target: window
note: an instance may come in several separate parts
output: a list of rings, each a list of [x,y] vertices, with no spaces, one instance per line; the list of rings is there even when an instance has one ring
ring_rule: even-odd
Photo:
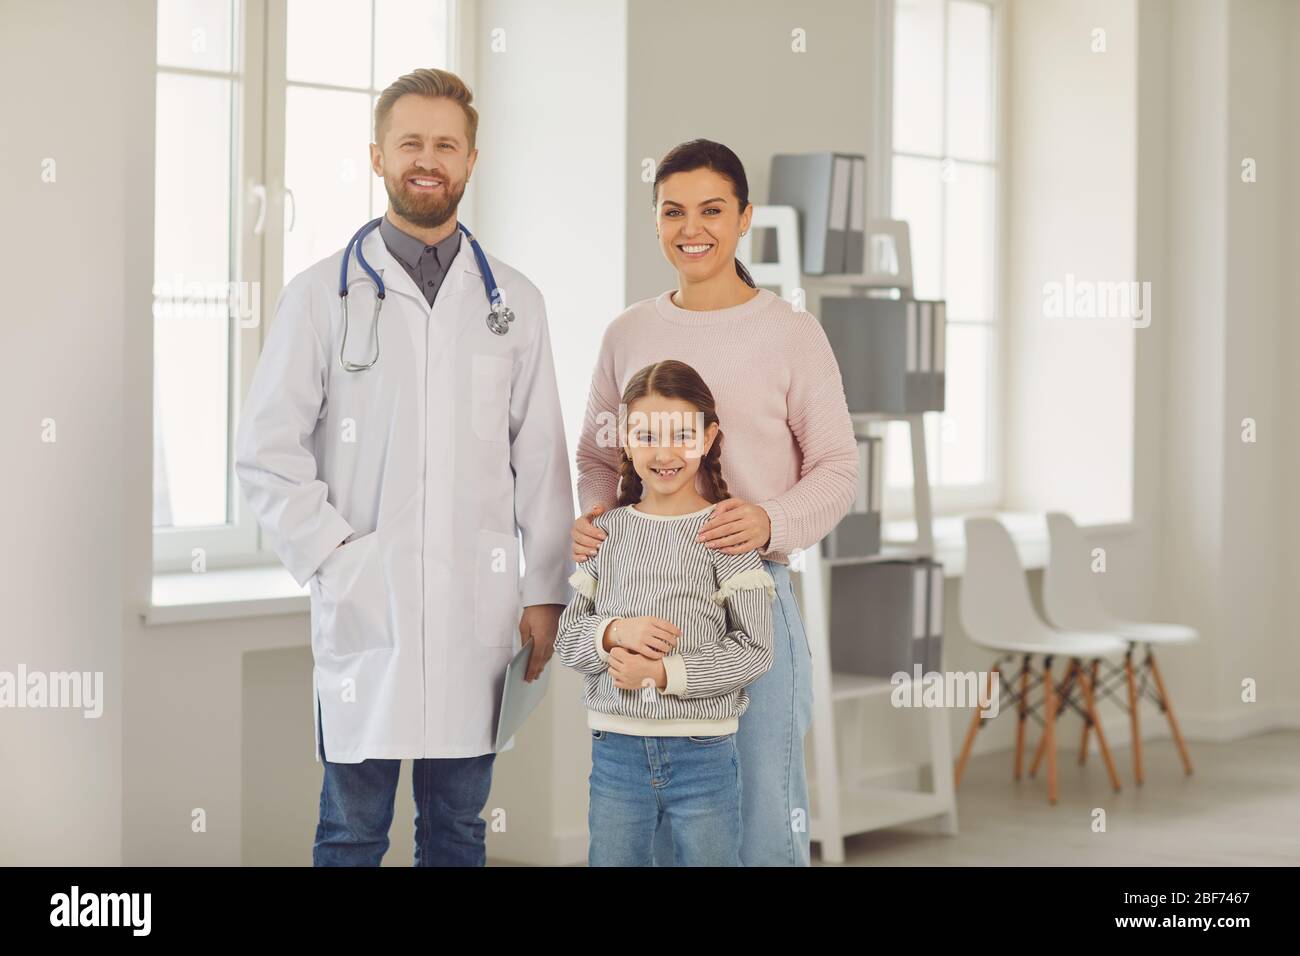
[[[157,0],[154,334],[154,494],[155,566],[158,570],[275,560],[262,546],[256,523],[243,507],[233,469],[233,442],[240,402],[259,353],[265,317],[270,318],[285,280],[342,247],[361,223],[382,214],[388,202],[382,181],[368,169],[373,106],[379,92],[400,75],[418,67],[452,67],[455,0]]]
[[[361,223],[382,214],[388,203],[383,181],[370,172],[368,146],[372,137],[373,106],[380,92],[396,78],[416,67],[448,67],[448,17],[446,0],[287,0],[284,91],[284,173],[289,207],[282,248],[284,276],[290,277],[341,248]]]
[[[910,222],[914,291],[917,298],[941,298],[947,301],[946,412],[926,416],[926,448],[936,511],[996,505],[999,494],[994,448],[996,415],[995,368],[998,326],[998,206],[996,4],[991,0],[892,0],[892,53],[882,59],[892,65],[887,78],[891,119],[885,123],[890,161],[883,190],[894,218]],[[894,504],[904,501],[912,483],[907,423],[893,422],[886,428],[886,496]]]

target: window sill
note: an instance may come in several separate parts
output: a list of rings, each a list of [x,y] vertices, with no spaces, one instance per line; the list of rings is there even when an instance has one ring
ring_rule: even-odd
[[[200,574],[189,572],[160,573],[153,576],[152,600],[142,615],[147,626],[304,613],[310,612],[310,589],[298,585],[281,565],[209,570]],[[1048,558],[1048,538],[1043,513],[999,512],[995,514],[1007,526],[1025,569],[1043,569]],[[945,577],[960,577],[965,570],[964,515],[937,517],[934,521],[935,558],[945,567]],[[1086,536],[1106,536],[1133,533],[1137,526],[1132,522],[1080,526]],[[915,538],[915,522],[899,521],[884,523],[885,536],[891,540],[910,540]]]
[[[281,565],[215,569],[201,573],[185,572],[158,573],[153,576],[151,601],[141,614],[147,626],[301,613],[310,612],[310,588],[299,586]]]
[[[1042,569],[1046,566],[1049,553],[1049,543],[1045,515],[1041,512],[998,512],[991,513],[1005,525],[1014,543],[1021,562],[1026,570]],[[934,557],[943,565],[945,578],[957,578],[963,576],[965,563],[964,515],[936,516],[933,521]],[[1135,522],[1126,522],[1099,524],[1080,524],[1080,529],[1087,538],[1130,534],[1136,530]],[[910,541],[916,538],[916,525],[914,521],[883,522],[882,534],[889,541]]]

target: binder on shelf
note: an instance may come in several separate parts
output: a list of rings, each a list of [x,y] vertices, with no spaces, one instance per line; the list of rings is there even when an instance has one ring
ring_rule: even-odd
[[[932,383],[932,340],[931,331],[934,317],[933,303],[928,301],[917,301],[909,304],[908,314],[909,330],[915,325],[915,332],[909,335],[909,349],[915,349],[915,354],[909,362],[909,367],[914,369],[916,374],[908,376],[906,383],[907,396],[906,403],[908,408],[930,410],[933,392]]]
[[[943,606],[944,595],[943,590],[944,577],[942,564],[936,561],[927,560],[929,581],[928,587],[927,643],[924,672],[942,672]]]
[[[832,566],[830,631],[832,671],[858,675],[890,678],[900,671],[912,676],[918,664],[923,674],[941,670],[943,615],[943,566],[930,558]]]
[[[908,673],[913,673],[918,666],[924,675],[927,667],[928,633],[927,620],[929,604],[928,586],[929,572],[924,562],[918,561],[911,564],[913,609],[911,641],[912,649],[912,666],[908,668]]]
[[[843,273],[846,269],[846,252],[852,165],[850,157],[833,153],[833,159],[829,216],[829,228],[827,234],[825,273]]]
[[[911,404],[915,407],[922,407],[926,410],[943,410],[945,398],[944,354],[944,341],[946,334],[946,303],[941,300],[917,300],[919,332],[917,366],[923,374],[908,382],[911,392]]]
[[[889,678],[898,671],[911,672],[913,657],[913,578],[911,562],[901,560],[830,567],[832,581],[829,626],[832,672]]]
[[[939,300],[933,303],[934,310],[933,347],[933,361],[929,402],[931,407],[941,410],[945,408],[945,389],[946,385],[945,368],[946,314],[946,302]]]
[[[859,461],[857,493],[849,511],[822,541],[822,555],[827,558],[847,558],[866,557],[879,554],[881,545],[881,488],[883,441],[879,436],[857,435],[857,446]]]
[[[845,254],[852,181],[852,156],[823,152],[807,154],[775,154],[772,158],[769,185],[769,204],[793,206],[798,212],[800,237],[802,244],[802,272],[809,275],[837,274],[845,271]],[[768,234],[765,238],[764,261],[776,260],[775,236]]]
[[[884,443],[883,438],[879,438],[870,462],[871,468],[872,510],[878,514],[883,514],[883,488],[884,484],[883,471]]]
[[[944,410],[944,384],[942,339],[945,312],[942,302],[855,296],[823,296],[820,310],[822,326],[836,356],[841,371],[848,408],[853,413],[881,413],[904,414]]]
[[[850,156],[851,178],[849,193],[848,221],[845,246],[845,273],[862,274],[867,272],[866,253],[866,158],[862,156]]]

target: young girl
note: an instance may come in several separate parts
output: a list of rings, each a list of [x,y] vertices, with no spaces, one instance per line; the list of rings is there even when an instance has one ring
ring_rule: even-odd
[[[774,582],[755,549],[731,556],[696,540],[715,503],[729,497],[720,464],[722,437],[712,394],[696,372],[682,362],[667,360],[644,367],[631,378],[622,397],[626,418],[617,506],[594,521],[607,536],[597,555],[581,564],[570,580],[577,593],[560,618],[555,650],[561,662],[583,673],[592,749],[589,865],[652,866],[655,831],[662,815],[669,819],[677,866],[740,866],[741,788],[735,733],[749,702],[744,686],[766,672],[772,663]]]

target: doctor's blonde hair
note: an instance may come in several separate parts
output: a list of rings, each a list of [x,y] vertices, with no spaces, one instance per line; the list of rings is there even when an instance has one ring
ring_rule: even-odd
[[[663,360],[642,368],[629,379],[621,400],[624,410],[636,400],[652,394],[685,400],[696,407],[703,417],[705,428],[719,422],[713,395],[705,382],[694,368],[679,360]],[[702,458],[698,472],[701,494],[713,503],[732,497],[722,476],[720,458],[724,434],[718,430],[707,454]],[[625,447],[622,447],[617,499],[618,507],[641,501],[643,490],[642,482]]]
[[[433,68],[421,68],[401,76],[381,93],[376,103],[374,118],[374,129],[375,143],[381,145],[385,126],[394,104],[404,95],[412,94],[434,98],[448,98],[459,104],[465,114],[469,150],[475,149],[478,120],[477,110],[471,105],[473,97],[472,91],[460,77],[449,71]]]

